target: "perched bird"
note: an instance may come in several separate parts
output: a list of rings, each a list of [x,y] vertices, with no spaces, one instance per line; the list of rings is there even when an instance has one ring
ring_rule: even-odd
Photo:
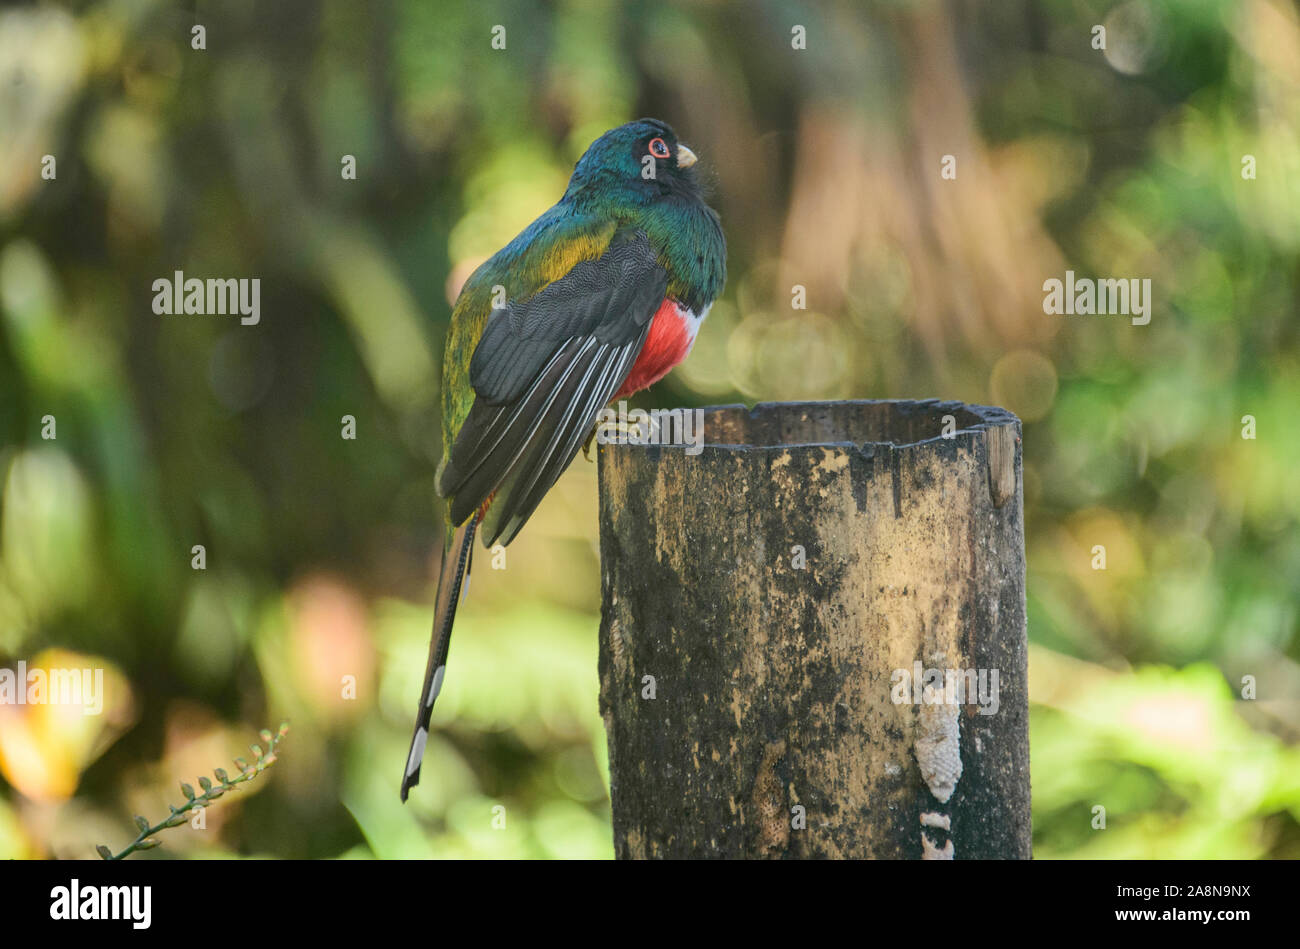
[[[725,283],[726,245],[717,214],[704,203],[694,172],[696,157],[662,121],[642,119],[605,132],[578,161],[562,199],[470,275],[454,306],[444,352],[442,400],[443,455],[436,486],[446,505],[444,551],[436,598],[432,638],[416,726],[401,786],[402,801],[418,781],[433,705],[442,686],[451,632],[463,580],[468,576],[475,532],[486,547],[512,540],[585,441],[603,408],[611,401],[649,387],[688,355],[704,318]]]

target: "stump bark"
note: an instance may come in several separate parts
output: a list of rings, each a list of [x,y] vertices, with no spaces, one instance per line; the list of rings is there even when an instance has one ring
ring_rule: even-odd
[[[602,612],[600,654],[601,705],[609,743],[615,853],[619,857],[1029,858],[1031,848],[1020,422],[1003,409],[932,400],[921,402],[778,403],[705,409],[704,448],[695,455],[678,446],[604,445],[599,452]]]

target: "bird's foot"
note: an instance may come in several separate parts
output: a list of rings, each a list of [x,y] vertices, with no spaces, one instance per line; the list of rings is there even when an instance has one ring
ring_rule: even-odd
[[[624,420],[614,420],[597,423],[587,438],[582,448],[583,455],[588,461],[592,460],[589,453],[593,441],[598,441],[602,444],[641,444],[646,435],[647,428],[643,423]]]

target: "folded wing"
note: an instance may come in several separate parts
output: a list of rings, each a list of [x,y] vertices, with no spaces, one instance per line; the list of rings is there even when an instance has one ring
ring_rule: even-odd
[[[599,258],[578,262],[568,273],[525,301],[508,303],[491,314],[470,363],[470,379],[476,398],[455,440],[439,482],[440,494],[451,499],[453,522],[461,524],[491,498],[492,503],[479,532],[486,545],[509,543],[574,457],[602,408],[619,389],[643,347],[653,316],[666,294],[668,278],[643,232],[619,232]]]

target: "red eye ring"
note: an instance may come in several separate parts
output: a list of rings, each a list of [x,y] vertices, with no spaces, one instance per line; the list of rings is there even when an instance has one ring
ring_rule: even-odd
[[[653,139],[648,143],[649,153],[657,158],[664,159],[669,158],[671,153],[667,144],[664,139],[658,137]]]

